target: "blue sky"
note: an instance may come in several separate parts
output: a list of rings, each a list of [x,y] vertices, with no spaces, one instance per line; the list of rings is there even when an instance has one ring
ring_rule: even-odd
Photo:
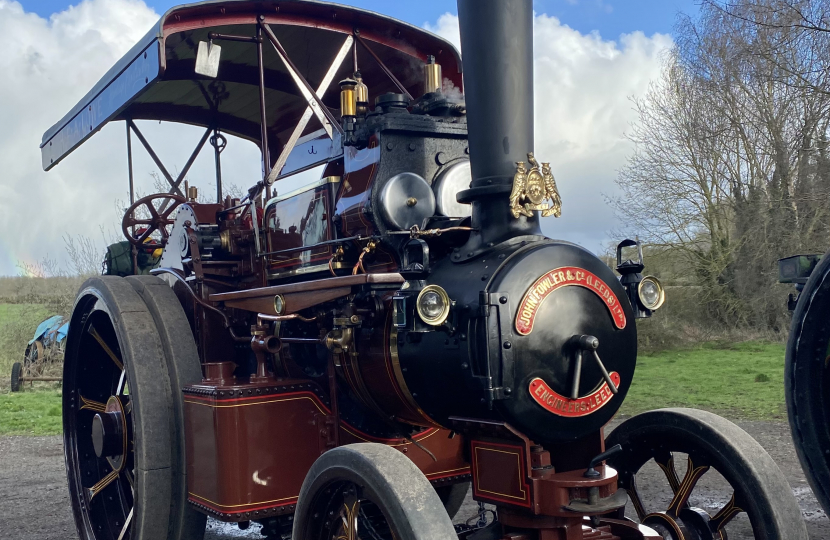
[[[564,23],[584,34],[596,30],[606,39],[617,39],[620,34],[639,30],[650,36],[656,32],[670,33],[678,12],[696,13],[698,0],[534,0],[535,10],[558,18]],[[339,0],[339,2],[383,13],[418,26],[435,22],[439,16],[447,12],[456,13],[456,5],[454,0],[394,0]],[[44,17],[66,9],[69,5],[76,4],[81,0],[18,0],[27,11],[32,11]],[[145,0],[146,4],[159,13],[184,1],[180,0]]]
[[[1,190],[8,195],[0,200],[0,275],[17,274],[17,261],[33,263],[49,256],[63,264],[67,252],[60,233],[107,243],[118,239],[126,192],[126,157],[123,125],[115,122],[72,154],[61,166],[47,173],[42,171],[39,144],[43,131],[63,116],[152,25],[158,15],[182,0],[124,0],[17,0],[38,18],[14,9],[0,9],[0,33],[10,37],[0,61],[0,120],[14,129],[0,131]],[[617,193],[615,179],[634,149],[625,136],[638,118],[630,100],[643,96],[662,73],[667,51],[672,48],[671,34],[678,12],[697,13],[699,0],[534,0],[536,15],[534,54],[537,66],[533,84],[537,99],[535,155],[552,162],[564,204],[562,219],[543,221],[543,232],[550,237],[568,239],[597,253],[616,240],[620,223],[605,199]],[[449,39],[458,39],[456,21],[441,16],[456,11],[456,0],[339,0],[349,4],[393,16],[420,27],[428,26]],[[146,121],[141,127],[168,168],[180,169],[201,134],[199,128]],[[245,189],[261,176],[258,148],[251,143],[231,141],[223,157],[225,183]],[[158,167],[140,149],[133,154],[137,191],[146,194],[155,191],[152,178]],[[191,186],[213,190],[213,159],[207,153],[197,159],[190,172]],[[36,199],[43,219],[28,222],[20,210]],[[0,6],[10,7],[9,0],[0,0]],[[51,18],[53,24],[44,24],[43,18]],[[84,7],[66,11],[72,5]]]

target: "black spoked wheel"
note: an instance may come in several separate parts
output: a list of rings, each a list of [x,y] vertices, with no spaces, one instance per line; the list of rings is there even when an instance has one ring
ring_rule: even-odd
[[[87,540],[145,540],[174,538],[170,535],[171,493],[171,392],[160,339],[148,309],[127,281],[117,277],[96,277],[87,281],[81,289],[73,311],[64,364],[63,421],[65,455],[71,503],[80,538]]]
[[[10,382],[11,384],[11,392],[18,392],[21,388],[22,366],[20,362],[15,362],[12,366]]]
[[[785,390],[789,421],[796,451],[805,474],[815,495],[826,512],[830,513],[830,256],[825,255],[813,271],[800,297],[794,313],[786,353],[785,376]]]
[[[692,409],[662,409],[641,414],[622,423],[608,436],[607,445],[621,444],[624,450],[608,462],[619,472],[619,486],[627,491],[639,522],[656,530],[667,540],[725,540],[732,525],[748,520],[756,540],[808,540],[808,535],[798,505],[786,480],[774,461],[758,443],[736,425],[714,414]],[[669,501],[660,507],[643,494],[647,491],[645,465],[652,461],[660,468],[660,479],[669,489]],[[697,489],[708,482],[707,476],[722,489],[731,487],[731,498],[713,505],[712,499],[701,496],[698,500],[706,502],[703,508],[691,505]],[[678,470],[685,464],[685,473],[679,475]]]
[[[305,479],[300,494],[294,519],[293,538],[305,540],[457,540],[453,526],[438,495],[420,470],[405,456],[392,448],[379,444],[363,443],[340,447],[327,452],[315,462]]]
[[[201,540],[205,532],[206,516],[198,512],[187,503],[187,492],[183,396],[181,389],[184,385],[200,383],[202,379],[202,371],[197,349],[186,315],[176,295],[166,282],[154,276],[131,276],[126,279],[143,300],[153,319],[161,341],[171,388],[173,392],[171,402],[173,423],[171,457],[171,538],[178,540]]]

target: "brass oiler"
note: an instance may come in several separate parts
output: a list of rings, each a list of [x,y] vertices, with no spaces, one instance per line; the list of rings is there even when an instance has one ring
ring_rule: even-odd
[[[357,111],[358,115],[364,115],[368,112],[369,104],[368,88],[366,84],[364,84],[360,71],[357,71],[353,74],[356,81],[356,95]]]
[[[355,117],[357,114],[357,91],[356,89],[358,82],[352,79],[344,79],[340,84],[341,92],[340,96],[341,112],[341,118]]]
[[[436,63],[434,55],[429,55],[427,58],[427,62],[424,66],[424,74],[425,94],[430,93],[442,91],[442,72],[441,65]]]

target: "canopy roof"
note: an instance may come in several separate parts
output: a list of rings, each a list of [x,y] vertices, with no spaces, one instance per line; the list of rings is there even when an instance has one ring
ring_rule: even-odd
[[[173,8],[138,42],[61,121],[45,132],[41,143],[43,168],[47,171],[111,120],[146,119],[176,122],[214,128],[258,143],[260,139],[259,75],[256,44],[219,40],[222,51],[218,77],[213,79],[194,74],[196,53],[199,41],[208,41],[208,32],[254,37],[259,16],[264,16],[302,77],[316,90],[347,38],[355,31],[414,97],[423,93],[422,66],[430,54],[442,65],[444,78],[461,90],[461,58],[451,43],[422,29],[364,10],[316,0],[209,0]],[[308,104],[270,42],[263,42],[266,114],[270,157],[272,161],[289,138]],[[399,90],[366,49],[356,44],[358,64],[372,101],[376,95]],[[351,53],[342,63],[322,99],[331,110],[339,108],[338,81],[351,76],[354,68]],[[322,127],[314,117],[303,132],[308,134]]]

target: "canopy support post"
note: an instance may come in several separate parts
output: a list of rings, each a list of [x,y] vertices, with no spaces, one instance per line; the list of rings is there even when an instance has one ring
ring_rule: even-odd
[[[268,150],[268,143],[267,124],[265,95],[264,64],[262,32],[262,23],[264,16],[260,15],[256,31],[259,83],[260,112],[261,132],[261,145],[263,165],[263,178],[267,178],[270,173],[270,160]],[[266,185],[266,200],[270,198],[271,194],[270,185]],[[256,222],[256,214],[254,214],[254,222]]]
[[[197,145],[191,154],[183,168],[174,181],[149,143],[135,124],[129,119],[127,120],[128,130],[128,138],[130,129],[134,132],[157,166],[162,174],[167,180],[171,187],[168,193],[184,196],[179,187],[184,180],[191,167],[207,141],[210,134],[214,128],[208,127]],[[164,211],[171,199],[166,199],[158,211]]]
[[[203,147],[207,141],[213,128],[208,127],[197,145],[193,151],[173,184],[169,193],[171,193],[175,190],[179,190],[180,184],[184,181],[186,176],[193,164],[196,158],[200,153]],[[159,209],[162,213],[166,208],[171,199],[165,199]]]
[[[128,172],[129,184],[130,202],[131,206],[135,202],[134,197],[134,178],[132,154],[130,120],[126,120],[126,126],[127,157],[128,165]]]
[[[134,202],[134,176],[132,155],[131,134],[131,120],[129,119],[125,122],[126,128],[127,156],[130,199],[130,205],[132,206]],[[131,248],[131,253],[132,269],[134,275],[138,273],[137,252],[136,246],[132,245]],[[132,235],[135,236],[135,225],[132,226]],[[134,212],[131,212],[131,218],[134,217]]]
[[[300,72],[292,61],[274,33],[270,27],[264,23],[264,17],[261,16],[258,28],[262,29],[278,54],[301,93],[306,100],[317,105],[314,109],[315,113],[329,136],[331,137],[331,131],[332,127],[342,135],[343,129],[338,121]]]

